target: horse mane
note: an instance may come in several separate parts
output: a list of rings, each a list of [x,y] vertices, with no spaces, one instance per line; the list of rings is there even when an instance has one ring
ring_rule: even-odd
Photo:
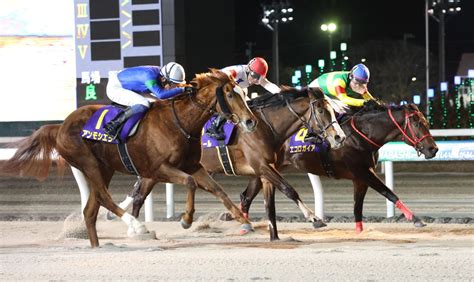
[[[190,84],[194,84],[197,88],[201,88],[206,86],[210,84],[217,83],[221,86],[225,84],[233,81],[229,75],[217,69],[211,68],[210,67],[210,71],[206,73],[202,73],[196,74],[195,79],[194,77]]]
[[[274,107],[285,106],[287,101],[291,103],[293,101],[299,98],[304,97],[308,97],[307,90],[306,88],[299,90],[295,88],[283,85],[281,88],[281,93],[273,94],[268,91],[257,97],[246,102],[251,109],[256,108]]]

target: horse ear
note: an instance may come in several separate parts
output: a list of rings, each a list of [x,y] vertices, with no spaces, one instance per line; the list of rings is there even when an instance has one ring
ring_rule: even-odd
[[[322,88],[317,87],[317,88],[308,87],[308,94],[311,95],[317,99],[322,99],[324,98],[324,94],[321,89]]]

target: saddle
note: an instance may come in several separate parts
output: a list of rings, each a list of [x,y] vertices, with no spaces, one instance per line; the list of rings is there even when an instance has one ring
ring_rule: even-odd
[[[114,144],[125,143],[128,138],[136,133],[139,123],[145,114],[145,112],[139,113],[133,115],[127,120],[125,122],[119,131],[117,138],[113,139],[113,137],[105,133],[103,129],[104,125],[113,119],[120,113],[124,110],[124,106],[115,104],[113,105],[108,105],[102,107],[93,114],[86,123],[83,128],[81,132],[81,137],[85,139]]]

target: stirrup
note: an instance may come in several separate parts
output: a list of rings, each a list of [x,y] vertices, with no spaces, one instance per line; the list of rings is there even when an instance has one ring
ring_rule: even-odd
[[[104,126],[104,132],[108,135],[114,139],[116,138],[119,132],[122,125],[122,123],[119,123],[115,121],[111,121]]]

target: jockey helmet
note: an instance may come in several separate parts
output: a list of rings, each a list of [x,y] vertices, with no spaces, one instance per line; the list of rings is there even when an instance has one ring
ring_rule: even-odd
[[[266,77],[266,75],[268,71],[268,65],[264,58],[258,57],[256,57],[249,61],[248,65],[247,65],[250,71],[250,75],[255,78],[258,79],[261,77]]]
[[[161,68],[160,73],[165,79],[173,83],[179,84],[185,82],[185,72],[183,67],[179,64],[175,62],[170,62]]]
[[[362,63],[355,65],[351,70],[349,76],[349,77],[352,81],[354,79],[358,82],[363,84],[367,84],[369,82],[370,74],[369,69],[363,64]]]

